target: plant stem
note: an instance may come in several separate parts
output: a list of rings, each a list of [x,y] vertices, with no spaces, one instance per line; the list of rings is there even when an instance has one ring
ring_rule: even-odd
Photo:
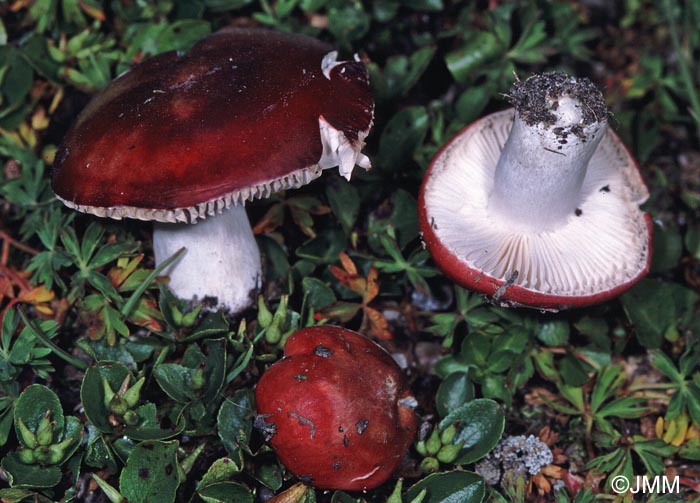
[[[25,324],[34,334],[38,339],[58,356],[68,363],[83,371],[87,370],[89,365],[81,360],[74,357],[61,348],[45,335],[41,329],[34,324],[32,320],[30,320],[24,311],[21,306],[17,306],[17,310],[22,320]]]
[[[700,141],[700,101],[691,76],[687,59],[682,51],[678,29],[673,11],[674,6],[670,0],[664,0],[663,8],[669,28],[672,41],[677,58],[680,75],[687,92],[689,101],[689,111],[696,124],[696,133]]]
[[[628,391],[632,392],[636,391],[651,390],[659,390],[672,389],[679,386],[674,383],[639,383],[637,384],[633,384],[629,386]]]

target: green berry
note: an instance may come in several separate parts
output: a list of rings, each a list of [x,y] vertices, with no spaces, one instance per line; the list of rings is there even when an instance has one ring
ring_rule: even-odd
[[[25,464],[34,464],[36,460],[35,461],[35,456],[33,450],[29,448],[20,448],[16,451],[20,461]]]
[[[439,462],[436,458],[432,457],[426,457],[421,461],[420,465],[420,469],[425,473],[431,473],[436,472],[439,468]]]
[[[50,445],[53,441],[53,428],[56,423],[50,420],[51,412],[50,410],[47,410],[39,424],[36,434],[37,443],[42,446]]]
[[[456,428],[454,425],[450,425],[441,433],[440,438],[442,445],[448,445],[453,443],[454,438],[456,434]]]
[[[454,462],[457,458],[462,448],[462,443],[454,444],[444,445],[437,454],[437,458],[440,462],[448,464]]]
[[[18,418],[17,427],[19,431],[21,441],[27,448],[32,449],[37,448],[38,442],[35,434],[28,429],[22,418]]]
[[[417,442],[415,446],[416,450],[421,456],[425,457],[427,455],[426,442],[422,440]]]
[[[141,377],[138,381],[125,392],[122,397],[130,409],[132,408],[137,404],[140,399],[140,392],[143,385],[145,381],[145,377]]]
[[[426,450],[429,455],[434,456],[439,451],[442,446],[438,432],[437,428],[433,429],[433,430],[426,443]]]
[[[259,325],[263,328],[267,328],[271,324],[273,320],[273,316],[265,304],[262,296],[258,296],[258,321]]]

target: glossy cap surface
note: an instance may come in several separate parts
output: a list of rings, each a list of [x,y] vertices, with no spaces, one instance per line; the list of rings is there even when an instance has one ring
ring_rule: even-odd
[[[303,481],[321,488],[353,490],[362,490],[375,487],[387,480],[400,463],[416,434],[417,423],[414,408],[416,404],[401,370],[391,356],[378,345],[360,334],[337,327],[323,326],[300,330],[290,337],[285,346],[285,357],[270,367],[261,378],[256,389],[258,416],[270,434],[270,443],[284,465]]]
[[[67,204],[79,210],[116,218],[128,217],[164,221],[191,221],[221,212],[223,208],[280,190],[300,186],[321,174],[320,161],[330,147],[324,144],[318,122],[325,122],[351,152],[337,145],[336,157],[343,156],[354,165],[373,118],[373,103],[364,66],[359,62],[334,62],[332,48],[314,38],[265,30],[225,29],[202,40],[183,56],[174,52],[161,54],[141,63],[115,80],[87,106],[69,132],[57,155],[52,183],[55,192]]]

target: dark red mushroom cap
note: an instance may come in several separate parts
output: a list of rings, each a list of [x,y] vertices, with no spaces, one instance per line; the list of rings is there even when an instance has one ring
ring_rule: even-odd
[[[649,271],[652,253],[652,223],[650,215],[638,207],[648,199],[648,192],[635,161],[618,136],[608,128],[590,161],[583,184],[580,205],[564,225],[556,229],[523,229],[517,225],[509,225],[491,215],[488,198],[493,189],[495,168],[513,125],[514,110],[510,109],[492,114],[476,121],[462,130],[435,155],[427,171],[419,194],[418,215],[422,238],[436,263],[445,274],[460,285],[484,294],[501,304],[555,310],[591,305],[613,298],[629,288]]]
[[[302,329],[290,337],[285,346],[285,357],[270,367],[261,378],[256,389],[258,421],[271,436],[270,443],[284,465],[301,479],[320,488],[358,490],[373,488],[386,481],[398,466],[416,434],[417,424],[414,409],[416,402],[398,365],[383,348],[358,333],[332,326]]]
[[[56,158],[52,184],[55,192],[68,205],[82,211],[115,218],[127,217],[163,221],[192,221],[221,211],[226,207],[288,188],[301,186],[320,174],[322,168],[341,163],[341,174],[366,159],[359,152],[373,120],[373,104],[365,68],[361,62],[336,62],[332,48],[314,38],[265,30],[225,29],[202,40],[184,55],[170,52],[155,56],[120,76],[88,105],[69,132]]]

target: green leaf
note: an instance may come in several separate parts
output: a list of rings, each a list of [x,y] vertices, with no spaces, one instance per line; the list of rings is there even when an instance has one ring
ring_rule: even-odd
[[[106,468],[111,473],[116,473],[117,469],[117,461],[112,450],[109,446],[105,438],[99,430],[95,428],[92,424],[88,423],[87,426],[88,435],[86,452],[85,457],[85,463],[89,466],[101,469]]]
[[[569,325],[567,321],[563,320],[558,320],[554,321],[550,321],[541,323],[536,333],[538,339],[547,346],[552,347],[563,346],[568,342],[569,332]]]
[[[229,480],[232,477],[241,470],[231,458],[221,458],[214,461],[202,478],[198,487],[205,487],[209,485]]]
[[[409,56],[399,55],[388,57],[383,69],[375,63],[369,63],[368,68],[371,86],[378,101],[389,101],[406,94],[416,84],[427,68],[432,59],[435,52],[435,47],[427,46],[419,49]],[[375,12],[379,6],[376,2],[374,6]]]
[[[225,400],[220,408],[217,418],[218,435],[227,450],[231,456],[238,464],[242,463],[242,456],[241,449],[248,450],[248,445],[252,431],[253,419],[255,412],[253,405],[253,395],[251,391],[246,389],[239,389],[230,397]]]
[[[82,403],[85,410],[85,414],[90,422],[100,431],[106,433],[111,433],[114,428],[109,421],[109,417],[111,413],[105,405],[105,393],[103,385],[103,378],[107,381],[113,391],[117,391],[127,375],[131,375],[126,366],[119,362],[102,362],[89,368],[85,373],[82,383],[80,393]],[[133,375],[131,381],[133,383]]]
[[[380,138],[378,155],[373,166],[384,172],[395,172],[406,169],[406,165],[410,162],[417,147],[422,144],[428,131],[429,122],[426,108],[419,106],[403,108],[391,118],[383,130]]]
[[[53,503],[53,501],[38,493],[36,493],[30,490],[18,488],[6,488],[4,489],[0,489],[0,500],[4,503],[19,503],[31,501],[33,503]]]
[[[460,121],[465,124],[468,124],[480,117],[482,112],[488,103],[492,95],[492,90],[486,85],[475,85],[468,88],[462,92],[456,103],[456,111]]]
[[[358,189],[341,177],[329,177],[326,186],[326,195],[333,213],[340,222],[346,234],[351,231],[359,214],[360,204]]]
[[[282,476],[283,470],[275,456],[262,456],[257,458],[257,466],[254,475],[255,478],[271,490],[276,491],[280,489],[282,485]]]
[[[672,360],[660,350],[649,351],[650,361],[653,367],[661,372],[665,376],[676,384],[681,385],[685,380],[685,376],[679,372]]]
[[[592,413],[597,412],[603,403],[607,400],[614,397],[617,391],[623,383],[625,378],[624,372],[621,365],[615,365],[604,368],[599,374],[597,378],[596,383],[591,394],[590,405]]]
[[[402,0],[401,4],[413,10],[431,12],[438,12],[444,8],[443,0]]]
[[[156,42],[157,52],[164,52],[173,50],[180,51],[187,51],[198,41],[208,35],[211,31],[211,27],[209,23],[202,20],[187,19],[177,21],[168,25],[159,35]]]
[[[207,503],[253,503],[253,496],[249,488],[234,482],[221,482],[213,484],[197,489],[197,494]]]
[[[503,53],[504,49],[497,36],[489,32],[477,32],[471,37],[465,41],[462,47],[445,55],[445,60],[448,68],[457,82],[461,84],[466,84],[474,80],[480,71],[484,66],[497,58]]]
[[[204,0],[204,4],[207,8],[213,12],[223,12],[227,11],[240,9],[248,5],[252,4],[255,0]]]
[[[332,35],[336,38],[342,47],[349,49],[354,41],[359,40],[368,32],[370,24],[370,17],[364,10],[361,2],[343,2],[339,8],[334,6],[328,10],[328,29]]]
[[[339,253],[347,248],[347,239],[343,231],[339,227],[320,234],[315,238],[307,242],[296,250],[297,257],[310,260],[316,264],[331,264],[336,262]]]
[[[646,413],[648,409],[642,406],[647,402],[643,397],[625,397],[613,401],[605,405],[597,412],[596,417],[605,418],[609,417],[630,418],[636,418],[640,417]]]
[[[22,56],[21,52],[11,47],[9,55],[6,59],[6,68],[4,76],[0,84],[0,90],[4,96],[5,100],[4,106],[13,107],[22,102],[31,89],[33,81],[33,71],[31,67],[28,63]]]
[[[700,461],[700,438],[693,438],[682,446],[679,451],[679,455],[683,458],[695,461]]]
[[[559,372],[564,383],[571,386],[581,386],[589,381],[589,375],[590,367],[577,357],[570,353],[568,353],[559,361],[560,372]]]
[[[666,331],[673,326],[689,312],[698,298],[698,294],[677,284],[657,281],[649,279],[643,279],[621,297],[623,305],[628,317],[633,324],[640,343],[647,348],[658,348],[663,341]]]
[[[662,227],[655,223],[653,231],[654,235],[654,247],[651,264],[650,268],[652,272],[660,272],[672,269],[677,266],[683,251],[683,242],[679,231],[677,227]]]
[[[167,363],[169,364],[161,364],[156,367],[154,371],[154,376],[157,382],[163,391],[174,400],[180,402],[188,402],[196,399],[197,395],[192,386],[191,380],[192,376],[192,369],[179,364]]]
[[[172,429],[163,429],[159,426],[156,406],[152,403],[146,403],[135,409],[138,418],[138,422],[137,426],[124,428],[123,435],[134,441],[153,440],[163,440],[171,438],[183,432],[188,423],[183,416],[179,416],[177,422]]]
[[[58,396],[46,386],[35,384],[26,388],[20,395],[15,405],[14,412],[15,429],[18,438],[22,438],[17,426],[20,418],[30,431],[36,433],[38,427],[47,411],[51,411],[50,419],[56,423],[53,429],[56,432],[63,432],[65,425],[65,420],[62,407]]]
[[[62,473],[58,466],[49,466],[43,467],[35,465],[26,465],[19,460],[16,453],[12,452],[3,458],[1,465],[7,474],[10,484],[14,488],[30,487],[35,488],[49,488],[55,486],[61,481]]]
[[[583,392],[580,387],[563,384],[558,386],[560,392],[564,398],[574,405],[574,406],[579,413],[583,413],[586,409]]]
[[[368,222],[368,241],[371,248],[377,253],[381,253],[385,250],[381,242],[381,237],[387,234],[389,227],[393,227],[398,245],[402,249],[410,242],[418,237],[417,208],[417,202],[411,194],[401,189],[396,189],[391,196],[383,202],[377,210],[370,214]]]
[[[310,308],[316,311],[328,306],[337,300],[333,289],[325,283],[318,279],[313,277],[304,277],[302,281],[302,287],[307,305]]]
[[[131,503],[147,503],[156,501],[164,503],[172,503],[175,499],[175,494],[179,484],[177,452],[179,445],[177,441],[164,442],[150,441],[136,445],[129,456],[120,476],[120,493]]]
[[[465,404],[461,407],[450,413],[439,423],[439,431],[443,431],[451,425],[457,422],[457,432],[453,440],[454,444],[462,443],[462,449],[454,464],[468,464],[479,460],[497,445],[503,433],[505,424],[505,416],[502,407],[495,401],[488,399],[475,399]]]
[[[538,20],[534,17],[526,25],[519,39],[513,47],[508,51],[508,56],[519,63],[535,63],[547,61],[541,45],[547,38],[547,34],[545,30],[545,22],[542,20]],[[533,15],[537,17],[537,13],[533,11]]]
[[[482,479],[476,473],[462,471],[436,473],[429,475],[411,487],[405,494],[403,500],[409,502],[416,498],[421,491],[426,491],[426,496],[420,503],[481,503],[485,495],[485,485]]]
[[[463,372],[454,372],[447,376],[441,383],[436,394],[436,406],[439,414],[442,418],[446,416],[474,398],[474,387],[469,378],[467,373]]]

